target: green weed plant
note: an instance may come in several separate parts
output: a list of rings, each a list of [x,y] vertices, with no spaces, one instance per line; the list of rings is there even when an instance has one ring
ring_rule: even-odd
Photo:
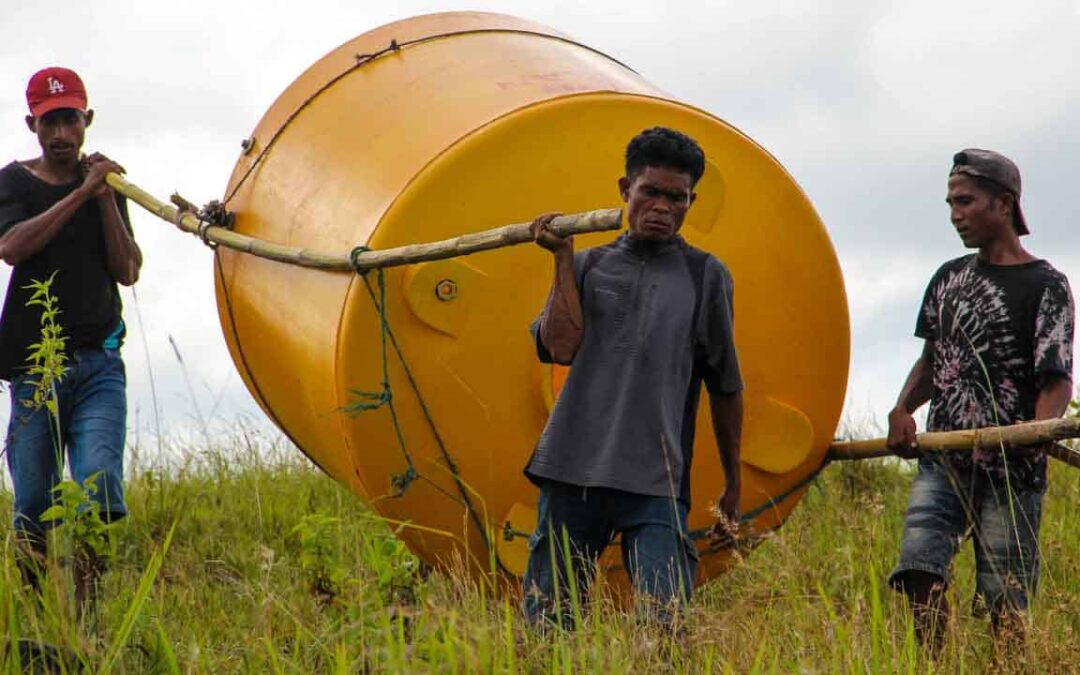
[[[35,386],[32,398],[22,401],[23,406],[36,410],[45,407],[56,421],[59,412],[54,386],[63,378],[67,357],[64,350],[67,339],[58,318],[60,311],[57,299],[50,291],[57,273],[55,271],[46,281],[32,280],[25,288],[32,291],[31,296],[25,305],[40,307],[40,340],[30,345],[26,360],[28,376],[38,378],[31,381]],[[59,430],[57,426],[55,439],[59,439]]]
[[[301,569],[308,574],[313,592],[325,603],[330,603],[339,595],[342,583],[348,575],[347,569],[341,565],[334,555],[335,542],[333,538],[333,528],[338,527],[341,519],[321,512],[304,515],[291,531],[297,538],[299,545],[299,560]]]
[[[100,556],[108,556],[111,552],[109,532],[110,525],[103,521],[100,514],[100,504],[91,498],[99,489],[97,484],[100,471],[88,477],[82,485],[73,480],[63,480],[52,489],[55,495],[53,504],[41,516],[42,521],[55,523],[64,527],[67,541],[73,551],[83,547]]]

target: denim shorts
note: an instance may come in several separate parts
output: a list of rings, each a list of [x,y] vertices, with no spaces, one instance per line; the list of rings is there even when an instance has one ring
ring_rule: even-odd
[[[899,562],[889,579],[890,585],[903,591],[906,573],[919,570],[937,576],[948,583],[950,562],[969,533],[974,546],[976,569],[976,595],[992,610],[1012,609],[1022,611],[1027,609],[1029,594],[1034,592],[1037,583],[1039,563],[1038,537],[1044,489],[1012,490],[1003,479],[991,476],[981,469],[959,470],[931,458],[919,459],[919,469],[914,481],[905,518]]]
[[[81,484],[90,476],[98,473],[96,493],[90,497],[99,504],[102,518],[107,521],[122,517],[126,512],[123,494],[123,454],[126,430],[126,376],[123,362],[117,350],[79,349],[69,358],[64,376],[56,385],[59,418],[54,423],[47,408],[31,409],[23,402],[32,399],[36,377],[18,375],[10,382],[11,414],[6,441],[7,460],[14,491],[14,527],[18,530],[42,532],[56,523],[41,521],[40,516],[53,502],[52,488],[61,480],[65,450],[72,478]],[[54,439],[58,425],[60,438]]]
[[[537,527],[530,538],[530,555],[523,583],[525,615],[534,621],[544,618],[564,621],[570,605],[567,568],[572,569],[577,590],[583,599],[594,574],[597,559],[616,534],[620,534],[623,563],[639,596],[647,596],[659,606],[661,620],[668,620],[671,609],[689,599],[696,574],[697,552],[687,532],[687,506],[677,499],[636,494],[608,488],[584,487],[553,481],[544,481],[539,499]],[[569,547],[570,559],[565,554],[563,535]]]

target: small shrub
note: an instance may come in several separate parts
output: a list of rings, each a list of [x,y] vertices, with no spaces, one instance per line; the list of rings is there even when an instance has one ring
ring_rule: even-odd
[[[98,491],[97,480],[102,472],[98,472],[88,477],[81,486],[74,480],[63,480],[51,490],[57,495],[53,505],[42,514],[41,519],[46,522],[57,522],[63,524],[73,549],[77,551],[81,549],[89,550],[99,556],[106,556],[111,554],[109,531],[110,525],[103,521],[100,514],[100,504],[91,498]]]
[[[312,591],[323,605],[331,604],[341,591],[341,586],[347,576],[347,572],[337,561],[335,554],[334,531],[340,520],[323,512],[316,512],[304,516],[291,532],[298,540],[300,548],[300,559],[301,567],[308,576]]]

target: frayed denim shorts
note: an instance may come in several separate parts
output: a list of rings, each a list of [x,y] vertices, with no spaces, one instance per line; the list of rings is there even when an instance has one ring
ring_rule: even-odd
[[[890,586],[903,591],[908,572],[919,571],[937,576],[947,583],[952,559],[967,536],[973,541],[976,567],[976,595],[988,608],[998,611],[1007,608],[1023,611],[1027,608],[1029,594],[1034,592],[1038,578],[1039,558],[1038,538],[1044,489],[1021,489],[980,469],[959,470],[933,457],[919,459],[919,468],[913,484],[905,517],[899,561],[889,578]]]

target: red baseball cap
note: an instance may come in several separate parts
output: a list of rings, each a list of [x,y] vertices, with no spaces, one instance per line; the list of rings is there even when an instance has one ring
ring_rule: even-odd
[[[85,112],[87,108],[87,95],[85,87],[79,76],[72,70],[59,67],[50,67],[38,71],[31,77],[26,90],[27,101],[31,114],[35,117],[40,117],[54,110],[64,108],[76,109]]]

